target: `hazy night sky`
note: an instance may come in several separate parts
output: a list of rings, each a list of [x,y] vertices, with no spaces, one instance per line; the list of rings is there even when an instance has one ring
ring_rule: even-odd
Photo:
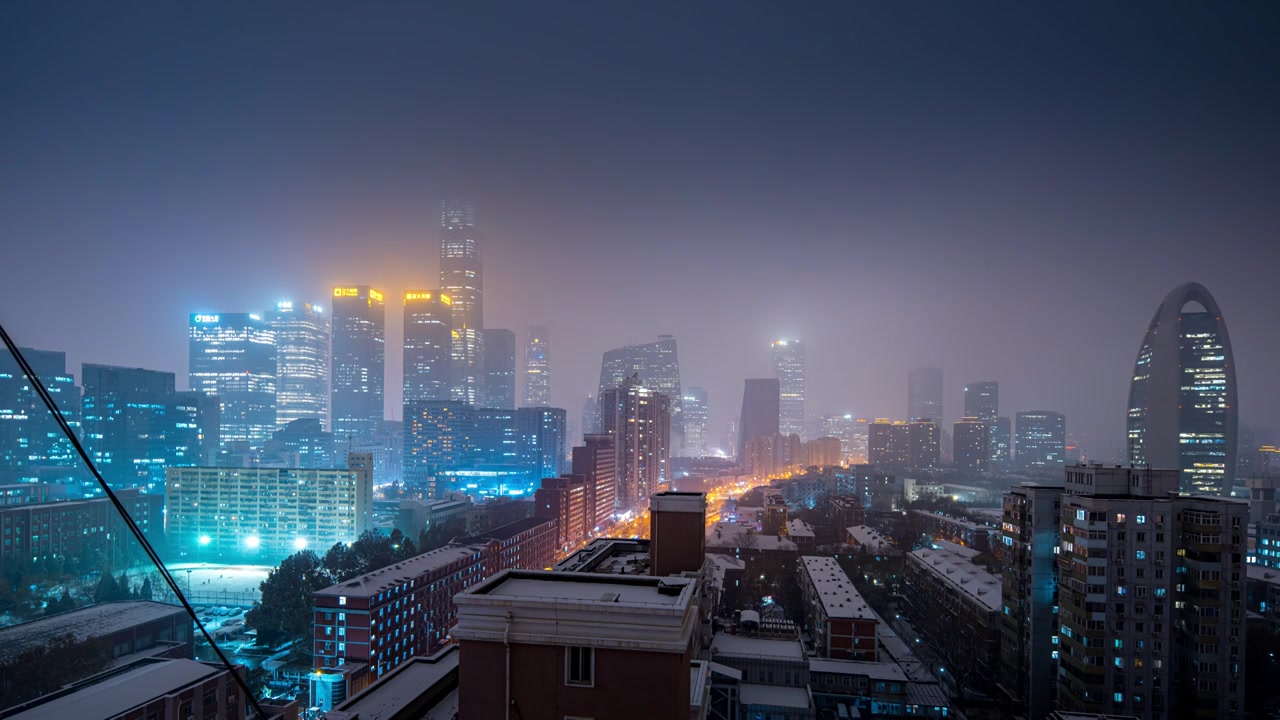
[[[809,352],[808,412],[902,417],[908,367],[932,363],[946,369],[948,423],[959,416],[965,381],[999,380],[1002,415],[1025,409],[1058,409],[1095,458],[1121,449],[1129,378],[1142,334],[1165,293],[1187,279],[1204,282],[1222,306],[1236,352],[1242,424],[1280,426],[1280,337],[1276,286],[1280,248],[1280,7],[1271,4],[885,4],[394,3],[14,4],[0,5],[0,231],[4,276],[0,321],[25,346],[67,350],[78,380],[81,361],[174,370],[186,385],[188,312],[265,310],[281,299],[326,301],[331,284],[372,284],[390,294],[438,285],[438,207],[446,192],[475,197],[484,241],[486,326],[516,329],[521,346],[530,323],[552,328],[553,399],[575,418],[607,348],[672,332],[680,343],[682,382],[710,390],[713,439],[737,413],[744,377],[768,375],[768,341],[801,337]],[[399,417],[400,304],[388,304],[388,411]]]

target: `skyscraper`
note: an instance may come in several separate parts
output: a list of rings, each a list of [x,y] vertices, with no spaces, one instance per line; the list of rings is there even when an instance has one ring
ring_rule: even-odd
[[[516,340],[514,331],[503,329],[485,329],[483,333],[484,353],[484,381],[482,385],[481,404],[488,407],[511,409],[516,408]]]
[[[1181,473],[1181,491],[1224,495],[1233,487],[1237,449],[1237,390],[1233,354],[1225,322],[1214,297],[1199,283],[1188,283],[1171,290],[1156,311],[1140,347],[1131,381],[1127,428],[1128,453],[1131,464],[1178,468]]]
[[[786,435],[797,434],[802,440],[806,438],[805,417],[805,358],[804,345],[799,340],[774,340],[771,349],[773,376],[779,380],[780,392],[780,408],[779,423],[780,433]]]
[[[771,437],[779,434],[780,391],[779,381],[775,378],[770,379],[749,379],[745,380],[741,414],[737,429],[737,445],[735,457],[739,463],[744,462],[746,457],[745,449],[748,442],[759,437]]]
[[[382,292],[366,286],[334,287],[333,300],[331,407],[332,417],[331,427],[338,440],[371,432],[384,417],[385,355],[385,302]]]
[[[330,325],[328,316],[318,304],[281,301],[267,317],[268,327],[274,332],[277,350],[277,395],[276,424],[280,429],[297,419],[317,419],[326,432],[330,426]]]
[[[549,331],[545,326],[533,326],[529,328],[525,353],[523,405],[528,407],[551,406],[551,385]]]
[[[966,416],[953,425],[953,463],[961,469],[984,471],[988,468],[991,455],[990,450],[990,426],[979,418]]]
[[[612,436],[614,441],[619,489],[618,502],[620,508],[633,508],[670,480],[669,470],[670,406],[667,396],[641,384],[638,377],[627,378],[620,386],[604,391],[600,400],[603,433]]]
[[[914,421],[927,418],[932,420],[941,427],[944,421],[943,414],[943,401],[944,395],[943,370],[939,368],[926,367],[910,370],[908,378],[908,421]]]
[[[689,387],[686,391],[682,401],[685,436],[683,452],[687,457],[703,457],[709,450],[708,434],[708,400],[707,391],[700,387]]]
[[[929,471],[936,470],[940,465],[940,447],[941,441],[940,428],[937,422],[923,418],[912,421],[908,424],[910,468],[917,471]]]
[[[966,385],[964,391],[964,416],[977,418],[988,423],[994,422],[999,414],[998,389],[998,382],[990,381],[981,381]]]
[[[589,394],[584,401],[581,413],[581,429],[583,436],[600,433],[600,408],[598,399]]]
[[[174,373],[92,364],[83,364],[82,368],[83,396],[83,445],[112,488],[147,486],[155,489],[164,487],[166,468],[177,461],[179,425],[189,419],[177,412]],[[186,464],[196,465],[196,458],[191,457]]]
[[[656,342],[626,346],[605,352],[602,361],[598,397],[602,397],[605,391],[619,386],[635,375],[641,384],[668,397],[671,414],[671,432],[670,447],[677,455],[681,454],[684,436],[681,383],[676,339],[671,335],[660,335]]]
[[[515,412],[515,425],[519,440],[520,463],[533,467],[536,479],[551,478],[560,476],[567,456],[566,441],[566,413],[563,409],[539,406],[519,408]]]
[[[868,461],[881,470],[894,473],[903,472],[911,467],[911,438],[909,425],[902,421],[891,421],[885,418],[879,418],[869,425]]]
[[[1016,458],[1018,465],[1028,468],[1048,468],[1060,471],[1064,465],[1066,440],[1065,415],[1050,411],[1025,411],[1016,413]]]
[[[991,433],[990,444],[991,462],[998,466],[1007,466],[1011,459],[1013,449],[1012,420],[1007,416],[998,416],[993,424],[988,424]]]
[[[403,371],[403,404],[407,407],[423,402],[450,399],[452,388],[452,315],[451,298],[437,291],[409,291],[404,294]]]
[[[848,463],[853,455],[854,433],[855,420],[851,414],[829,414],[822,417],[820,426],[821,436],[836,438],[840,440],[842,462]]]
[[[79,482],[85,481],[83,466],[71,443],[65,437],[20,369],[15,359],[6,350],[0,350],[0,482],[33,481],[37,480]],[[19,349],[54,400],[64,418],[73,429],[79,431],[81,424],[81,400],[80,389],[66,369],[65,352]]]
[[[219,399],[220,439],[224,448],[261,448],[276,428],[276,384],[277,358],[274,334],[260,315],[247,313],[190,314],[189,371],[189,387]]]
[[[452,355],[454,370],[454,384],[452,398],[471,404],[478,403],[483,375],[483,275],[481,247],[476,228],[474,207],[469,200],[450,199],[442,202],[441,223],[441,252],[440,256],[441,290],[453,299],[453,340]]]

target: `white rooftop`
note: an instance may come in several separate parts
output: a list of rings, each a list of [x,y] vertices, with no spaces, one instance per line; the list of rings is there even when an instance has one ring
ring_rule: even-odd
[[[735,548],[751,549],[765,551],[783,551],[798,552],[798,547],[793,541],[773,535],[766,534],[756,531],[750,526],[722,521],[714,524],[709,528],[706,541],[708,547]]]
[[[867,525],[858,525],[845,528],[848,534],[854,541],[857,545],[867,547],[873,550],[877,550],[888,547],[892,545],[891,541],[885,536],[877,530]]]
[[[854,587],[852,582],[834,559],[829,557],[804,556],[802,560],[807,574],[823,604],[826,615],[830,618],[846,618],[878,621],[879,617],[869,606]]]
[[[800,662],[805,660],[806,654],[803,646],[798,639],[787,640],[746,637],[721,632],[715,635],[712,640],[711,650],[713,658],[729,656],[738,657],[783,659]]]
[[[517,576],[495,585],[485,594],[491,597],[506,596],[545,601],[567,600],[606,604],[617,603],[674,606],[680,604],[680,594],[669,595],[660,593],[656,583],[644,584],[601,582],[577,582]],[[682,580],[671,578],[670,583],[685,584]]]
[[[909,554],[910,561],[918,564],[953,588],[960,591],[961,596],[980,604],[988,611],[999,611],[1001,607],[1002,587],[1001,580],[991,573],[973,563],[971,557],[948,548],[932,549],[915,550]]]
[[[814,538],[814,529],[809,523],[797,518],[786,521],[787,537]]]
[[[1259,581],[1274,585],[1280,585],[1280,569],[1275,569],[1255,564],[1251,564],[1247,566],[1247,578],[1250,580]]]
[[[368,597],[411,580],[422,575],[475,555],[483,551],[483,547],[478,545],[454,546],[450,545],[401,561],[347,581],[316,591],[315,595],[332,596],[351,596]]]
[[[116,674],[108,674],[98,681],[62,696],[56,697],[17,714],[9,716],[11,720],[64,720],[71,718],[115,717],[165,695],[215,675],[224,671],[209,665],[184,658],[144,662]]]
[[[871,679],[878,680],[906,682],[908,678],[907,673],[894,661],[873,662],[811,658],[809,662],[810,671],[814,673],[828,673],[846,675],[864,675]]]
[[[808,709],[812,707],[810,692],[807,688],[782,687],[776,686],[742,683],[739,687],[739,695],[740,703],[744,706],[763,706]]]
[[[182,606],[144,600],[100,603],[71,611],[41,618],[0,630],[0,661],[4,661],[37,646],[44,646],[53,636],[71,634],[81,641],[93,637],[101,637],[135,626],[173,616],[181,616],[181,622],[191,623]]]

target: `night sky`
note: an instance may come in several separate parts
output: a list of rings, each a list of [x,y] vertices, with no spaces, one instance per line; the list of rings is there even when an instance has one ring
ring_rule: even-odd
[[[1280,426],[1278,287],[1280,248],[1280,7],[1275,4],[743,3],[35,3],[0,4],[0,237],[4,275],[0,319],[22,345],[67,350],[71,363],[106,362],[176,371],[185,386],[188,312],[265,310],[279,299],[326,301],[331,284],[372,284],[390,294],[438,285],[438,203],[448,192],[476,198],[484,240],[486,325],[524,331],[532,323],[552,328],[554,401],[576,418],[585,393],[595,390],[602,350],[672,332],[680,344],[683,383],[709,388],[715,439],[738,410],[744,377],[768,375],[768,341],[801,337],[809,349],[809,412],[904,417],[908,367],[932,363],[946,369],[948,423],[960,416],[962,384],[987,378],[1001,382],[1001,412],[1048,408],[1066,413],[1068,428],[1098,460],[1121,451],[1129,375],[1143,333],[1164,294],[1182,281],[1202,281],[1222,305],[1237,357],[1242,425]],[[399,302],[388,304],[388,412],[399,417]]]

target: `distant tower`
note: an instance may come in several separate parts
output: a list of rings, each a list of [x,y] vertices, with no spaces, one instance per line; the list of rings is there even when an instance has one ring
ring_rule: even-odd
[[[1207,289],[1197,283],[1188,283],[1171,290],[1155,313],[1140,347],[1131,382],[1127,427],[1129,459],[1134,466],[1148,466],[1180,469],[1182,492],[1226,495],[1235,483],[1238,420],[1237,389],[1233,355],[1226,325],[1218,305]]]
[[[641,384],[668,397],[671,410],[671,429],[670,446],[674,454],[681,456],[684,436],[681,383],[676,339],[671,335],[659,335],[656,342],[626,346],[603,353],[598,393],[601,398],[607,390],[618,387],[631,377],[636,376]]]
[[[1008,451],[1011,441],[1009,431],[1010,423],[1007,417],[1003,418],[999,417],[999,387],[997,381],[981,381],[966,385],[964,389],[964,418],[977,418],[987,425],[989,435],[987,445],[989,454],[988,459],[999,463],[1008,462]],[[956,463],[961,462],[957,456]]]
[[[220,406],[220,435],[224,446],[236,444],[246,448],[261,448],[276,428],[276,382],[277,360],[274,334],[260,315],[247,313],[203,313],[190,315],[189,388],[218,398]]]
[[[385,355],[385,301],[382,292],[367,286],[350,286],[333,288],[331,411],[333,433],[338,440],[372,432],[384,418]]]
[[[551,406],[551,385],[549,331],[545,326],[531,326],[528,331],[524,369],[524,392],[522,405],[526,407]]]
[[[709,445],[708,440],[708,398],[707,391],[700,387],[688,387],[682,400],[685,431],[684,454],[690,457],[702,457],[707,453]]]
[[[484,347],[484,380],[482,384],[481,405],[488,407],[507,409],[516,409],[516,343],[515,334],[512,330],[487,328],[483,331]]]
[[[653,493],[670,480],[669,470],[670,406],[668,397],[641,384],[636,376],[631,376],[621,386],[605,391],[600,400],[603,433],[613,437],[617,459],[618,503],[621,508],[630,508]]]
[[[469,200],[450,199],[442,203],[441,222],[441,252],[440,256],[441,290],[452,299],[453,321],[453,339],[452,356],[454,371],[453,399],[476,405],[480,396],[480,386],[483,381],[483,278],[481,247],[476,228],[474,207]]]
[[[1065,425],[1065,416],[1060,413],[1049,411],[1024,411],[1016,413],[1016,443],[1017,463],[1023,467],[1042,469],[1056,469],[1060,473],[1065,463],[1066,434]]]
[[[267,324],[274,333],[277,349],[277,427],[282,428],[296,419],[315,419],[320,421],[322,429],[327,432],[330,426],[330,318],[317,304],[283,301],[278,303],[274,312],[268,313]]]
[[[779,425],[781,434],[786,435],[796,434],[803,439],[806,435],[805,428],[805,356],[804,345],[798,340],[776,340],[771,345],[773,376],[778,379],[780,388],[780,408]]]
[[[600,415],[600,408],[598,399],[589,394],[586,398],[584,402],[581,414],[581,428],[583,436],[599,433],[601,424]]]
[[[984,471],[988,469],[991,455],[990,448],[990,426],[977,417],[964,417],[953,425],[953,435],[954,441],[953,461],[956,467],[968,470]]]
[[[424,402],[450,399],[452,386],[452,300],[438,291],[409,291],[404,294],[403,331],[403,405],[409,407]]]
[[[780,420],[780,398],[779,381],[775,379],[745,379],[744,392],[740,418],[737,428],[737,439],[736,458],[739,463],[746,461],[746,443],[760,437],[772,437],[779,434]]]
[[[908,420],[912,422],[925,418],[931,419],[941,427],[943,420],[943,371],[939,368],[927,367],[910,370],[908,378]]]

